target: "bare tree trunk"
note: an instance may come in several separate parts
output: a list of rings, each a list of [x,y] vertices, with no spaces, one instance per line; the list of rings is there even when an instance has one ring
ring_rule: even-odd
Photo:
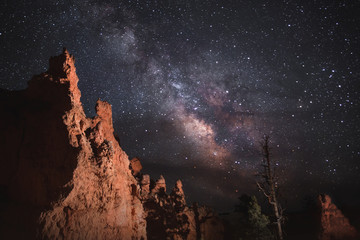
[[[274,212],[277,222],[276,220],[278,234],[279,240],[283,240],[283,236],[282,227],[281,221],[282,217],[279,211],[278,205],[276,199],[273,205]]]
[[[270,204],[272,205],[274,213],[276,219],[277,231],[279,240],[283,240],[282,223],[282,212],[279,206],[279,204],[277,200],[276,188],[276,184],[274,174],[271,167],[270,151],[268,143],[270,137],[266,136],[264,138],[264,143],[262,147],[263,153],[264,171],[262,175],[261,176],[266,181],[262,184],[258,182],[257,184],[259,189],[260,189],[267,198]]]

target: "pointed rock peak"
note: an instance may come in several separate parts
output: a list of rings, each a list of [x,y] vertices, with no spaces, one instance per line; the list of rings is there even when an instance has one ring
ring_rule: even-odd
[[[182,189],[183,184],[182,183],[180,179],[178,181],[177,179],[175,186],[177,187],[175,188]]]
[[[182,189],[183,185],[181,181],[182,180],[177,180],[175,186],[174,191],[175,191],[179,192],[183,194],[183,187]]]
[[[67,49],[65,48],[67,47],[63,47],[63,54],[70,56],[70,55]]]
[[[156,186],[158,186],[160,188],[164,188],[166,193],[166,183],[165,179],[161,174],[160,177],[156,182]]]
[[[27,94],[33,97],[37,96],[49,102],[63,103],[69,100],[71,105],[83,106],[80,101],[81,93],[77,85],[79,80],[76,74],[75,61],[73,56],[64,48],[62,53],[57,56],[52,56],[49,60],[49,68],[47,72],[35,76],[28,82],[29,88]],[[65,110],[68,107],[64,107]]]
[[[66,48],[63,48],[63,53],[58,56],[51,57],[49,60],[49,68],[48,73],[54,76],[55,77],[64,78],[68,78],[70,82],[76,76],[75,59],[68,51]]]
[[[156,182],[154,188],[152,189],[152,193],[158,193],[162,188],[165,193],[166,191],[166,185],[165,178],[161,175],[160,174],[160,178],[156,180]]]
[[[159,180],[158,178],[157,183],[165,183],[165,179],[162,174],[161,176],[160,174]]]
[[[327,209],[332,202],[331,197],[325,194],[320,194],[319,197],[319,201],[322,207],[323,208]]]
[[[358,239],[359,235],[355,228],[351,225],[349,221],[342,213],[332,201],[329,195],[324,194],[320,194],[318,198],[320,204],[321,210],[321,225],[320,240],[328,240],[333,239],[337,240],[344,239]]]
[[[97,117],[95,118],[97,124],[97,121],[101,121],[109,134],[107,135],[108,140],[113,140],[115,141],[113,134],[114,129],[113,131],[112,113],[112,109],[111,104],[105,101],[98,99],[96,105],[96,109]]]
[[[171,193],[171,195],[174,199],[176,204],[185,205],[186,203],[185,199],[185,195],[182,187],[183,187],[181,180],[177,180],[176,184]]]
[[[134,158],[130,160],[130,168],[132,172],[133,176],[137,176],[140,172],[142,170],[142,166],[140,160],[138,158]]]
[[[96,103],[96,112],[98,116],[102,119],[111,119],[112,117],[112,111],[111,104],[105,101],[98,99]]]

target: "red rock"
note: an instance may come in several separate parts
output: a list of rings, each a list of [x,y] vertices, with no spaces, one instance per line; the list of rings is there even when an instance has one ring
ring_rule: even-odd
[[[178,181],[175,187],[170,195],[166,193],[166,186],[164,177],[160,176],[150,191],[150,194],[143,197],[144,204],[144,208],[147,214],[146,220],[147,222],[147,233],[148,239],[187,239],[189,230],[189,222],[186,213],[188,211],[188,207],[186,206],[185,197],[183,193],[181,181]],[[144,186],[148,187],[145,183]]]
[[[353,240],[360,238],[355,228],[351,225],[350,225],[349,221],[336,206],[336,205],[332,203],[331,198],[327,195],[321,194],[318,199],[321,207],[321,230],[319,238],[321,240],[346,240],[355,239]]]
[[[141,181],[141,193],[142,199],[144,199],[148,198],[148,196],[150,192],[150,176],[148,175],[143,175]]]
[[[185,196],[184,192],[182,188],[183,186],[181,180],[177,180],[177,181],[174,188],[173,189],[170,196],[172,197],[175,205],[185,206],[186,204]]]
[[[222,239],[221,230],[221,222],[217,220],[213,212],[209,215],[208,208],[202,207],[196,209],[187,207],[181,181],[177,181],[171,193],[167,195],[165,180],[162,176],[152,185],[149,176],[140,174],[142,167],[139,159],[132,159],[131,166],[127,155],[121,148],[114,135],[111,104],[98,100],[96,104],[96,117],[87,119],[80,100],[81,94],[77,85],[78,81],[74,59],[65,48],[63,53],[49,60],[49,70],[32,78],[27,89],[15,92],[0,90],[0,131],[2,135],[0,142],[1,159],[0,184],[1,198],[6,198],[6,204],[0,206],[1,210],[0,239],[7,239],[156,239],[196,239],[196,233],[200,233],[203,239]],[[199,232],[194,228],[197,220]]]
[[[130,167],[132,171],[132,173],[134,176],[138,176],[138,175],[141,171],[142,170],[142,166],[140,160],[138,158],[134,158],[130,160]]]
[[[195,204],[191,207],[187,206],[182,183],[179,179],[175,185],[170,194],[166,194],[166,187],[165,180],[162,175],[155,183],[149,194],[149,176],[144,174],[141,186],[143,194],[144,207],[146,214],[148,239],[180,239],[195,240],[199,239],[216,240],[221,240],[224,236],[224,226],[222,221],[211,208],[204,206],[199,206]]]
[[[7,220],[7,226],[1,229],[6,238],[34,238],[39,218],[40,225],[38,238],[53,239],[146,239],[146,228],[145,215],[141,201],[134,193],[139,187],[129,168],[129,158],[120,147],[113,134],[111,105],[99,100],[96,106],[97,116],[92,119],[86,117],[80,100],[81,93],[77,86],[78,81],[73,57],[65,50],[60,56],[51,58],[49,71],[34,77],[30,82],[27,90],[16,93],[6,93],[0,108],[3,114],[0,124],[9,128],[1,132],[4,138],[12,141],[1,146],[1,150],[8,159],[2,159],[3,166],[2,171],[1,185],[6,186],[8,199],[10,203],[4,216]],[[24,221],[17,221],[16,215],[23,216]]]
[[[166,183],[164,177],[163,178],[162,174],[158,180],[156,180],[155,185],[151,190],[151,194],[154,195],[158,194],[158,193],[162,192],[166,193]]]

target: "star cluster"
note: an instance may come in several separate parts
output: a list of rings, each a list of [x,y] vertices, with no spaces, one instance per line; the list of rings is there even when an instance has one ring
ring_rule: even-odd
[[[94,115],[93,106],[98,97],[113,104],[114,125],[121,144],[130,157],[139,157],[148,173],[155,178],[162,174],[172,184],[178,178],[182,178],[189,201],[201,201],[222,209],[231,208],[240,193],[255,193],[255,176],[260,167],[261,159],[259,143],[264,134],[270,135],[273,156],[283,188],[284,197],[299,203],[303,196],[326,191],[358,202],[360,197],[346,191],[355,185],[359,186],[360,160],[359,63],[360,4],[356,1],[194,1],[80,1],[65,0],[61,1],[3,1],[0,6],[0,51],[1,89],[23,89],[32,75],[46,70],[49,56],[57,54],[65,45],[75,57],[83,105],[88,115]]]

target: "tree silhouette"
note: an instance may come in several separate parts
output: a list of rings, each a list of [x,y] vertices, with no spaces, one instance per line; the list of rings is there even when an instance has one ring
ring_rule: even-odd
[[[242,195],[239,199],[240,201],[239,205],[236,206],[236,210],[240,215],[240,225],[238,229],[237,228],[236,238],[240,237],[240,239],[245,240],[270,240],[274,238],[271,232],[268,227],[270,223],[269,219],[266,215],[261,212],[261,208],[257,201],[255,196]]]
[[[277,229],[277,233],[279,240],[283,240],[282,221],[283,223],[283,211],[278,201],[277,197],[278,187],[277,182],[277,178],[275,175],[275,171],[274,164],[271,158],[269,143],[269,136],[265,135],[263,140],[262,147],[262,152],[263,156],[262,160],[263,162],[262,167],[263,165],[263,170],[260,174],[262,181],[256,183],[259,189],[265,196],[268,200],[269,203],[272,207],[274,214],[275,218],[275,222]]]

